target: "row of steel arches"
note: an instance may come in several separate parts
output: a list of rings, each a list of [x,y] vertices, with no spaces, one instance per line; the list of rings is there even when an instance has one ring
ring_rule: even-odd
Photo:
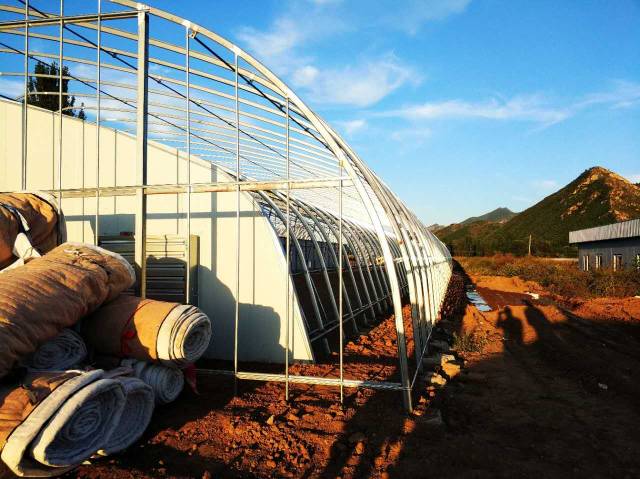
[[[339,323],[338,292],[340,288],[338,278],[340,218],[336,215],[291,196],[288,207],[284,194],[272,191],[255,193],[256,199],[278,235],[286,255],[286,238],[287,208],[289,215],[291,274],[309,336],[316,354],[329,353],[335,345],[330,344],[331,337],[335,338]],[[370,326],[392,309],[391,287],[384,263],[382,250],[378,239],[373,231],[349,219],[342,217],[342,242],[343,274],[342,290],[344,301],[343,325],[348,325],[350,334],[357,334],[361,328]],[[394,264],[405,298],[408,293],[407,272],[401,258],[400,248],[394,238],[389,238],[394,256]]]

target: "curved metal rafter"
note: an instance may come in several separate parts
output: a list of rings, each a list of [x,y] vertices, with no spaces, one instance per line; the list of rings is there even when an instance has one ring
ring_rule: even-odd
[[[0,59],[7,59],[4,78],[24,78],[23,94],[13,98],[23,102],[23,184],[27,176],[26,152],[28,143],[26,100],[34,94],[28,90],[29,79],[57,80],[59,91],[38,91],[37,95],[58,97],[58,114],[82,111],[99,125],[135,134],[139,145],[138,167],[144,180],[128,188],[136,193],[144,217],[146,196],[174,187],[190,197],[198,191],[214,191],[221,186],[188,182],[174,185],[149,185],[143,159],[148,140],[169,145],[189,156],[209,161],[233,178],[234,192],[249,191],[271,222],[277,235],[290,244],[301,259],[299,266],[310,298],[312,317],[304,317],[310,336],[329,351],[327,335],[337,328],[342,338],[344,321],[352,325],[352,334],[358,331],[356,317],[362,314],[365,326],[387,310],[394,312],[400,376],[405,406],[411,410],[411,379],[403,317],[403,301],[408,298],[415,349],[415,374],[419,371],[451,272],[451,258],[446,248],[348,145],[346,141],[265,66],[236,45],[208,29],[167,12],[129,0],[96,1],[96,13],[65,16],[64,3],[56,14],[39,8],[34,1],[18,0],[0,7],[0,40]],[[309,241],[325,286],[330,302],[325,306],[307,261],[302,241]],[[28,66],[39,63],[70,67],[56,76],[30,72]],[[88,193],[99,198],[112,192],[100,186],[98,177],[97,186]],[[72,193],[63,189],[61,171],[57,191],[61,199]],[[63,107],[63,99],[72,97],[84,104]],[[150,19],[163,27],[149,36]],[[336,289],[330,278],[337,270],[340,281]],[[137,248],[137,257],[144,272],[144,257]],[[340,385],[342,391],[342,351],[340,347]],[[69,91],[62,92],[62,81],[69,82]],[[37,40],[38,48],[30,47],[29,39]],[[179,37],[187,39],[181,46],[174,41]],[[285,382],[294,381],[287,369]],[[345,271],[351,288],[343,281]],[[245,188],[252,181],[257,186]],[[240,378],[236,364],[234,374]]]

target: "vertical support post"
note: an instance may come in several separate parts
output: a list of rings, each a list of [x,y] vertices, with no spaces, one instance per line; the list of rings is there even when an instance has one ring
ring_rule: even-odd
[[[285,342],[285,400],[289,402],[289,350],[290,346],[289,342],[290,334],[290,246],[290,136],[289,99],[287,96],[286,101],[286,133],[285,137],[286,145],[286,179],[287,183],[286,190],[286,232],[285,236],[286,240],[286,269],[285,276],[286,298],[286,311]]]
[[[339,194],[339,232],[338,245],[339,253],[338,257],[339,293],[339,352],[340,386],[340,401],[341,405],[344,405],[344,383],[343,344],[344,340],[343,327],[343,297],[344,293],[343,276],[343,212],[343,179],[342,163],[340,160],[339,167],[339,176],[340,178],[338,196]]]
[[[138,14],[138,49],[137,56],[138,60],[137,77],[136,157],[137,183],[140,187],[136,191],[135,258],[135,263],[138,270],[139,284],[138,292],[140,297],[146,298],[146,228],[147,200],[145,188],[147,184],[147,145],[148,123],[148,58],[149,36],[148,25],[149,19],[146,11],[140,10]]]
[[[96,168],[96,207],[94,233],[94,244],[99,245],[100,211],[100,143],[101,99],[100,90],[101,92],[101,4],[101,0],[97,0],[98,6],[97,35],[96,82]]]
[[[28,99],[29,97],[29,75],[28,68],[29,32],[29,0],[25,0],[25,26],[24,49],[24,93],[22,109],[22,152],[21,175],[21,189],[26,191],[27,187],[27,132]]]
[[[239,305],[240,281],[240,187],[239,183],[240,179],[240,132],[239,123],[240,119],[239,110],[238,66],[238,55],[236,51],[234,54],[234,71],[235,105],[236,141],[236,237],[236,271],[235,294],[234,342],[234,392],[237,393],[238,354]]]
[[[59,70],[58,75],[58,106],[59,120],[58,143],[58,154],[59,158],[58,163],[58,206],[62,212],[62,184],[63,138],[63,55],[64,33],[64,24],[62,18],[64,14],[64,0],[60,0],[59,6],[60,4],[59,37],[59,62],[58,66]]]
[[[403,388],[403,400],[406,412],[412,412],[411,386],[408,371],[404,326],[402,314],[402,306],[400,290],[398,279],[395,269],[394,259],[389,242],[389,240],[385,233],[379,216],[367,191],[357,177],[351,172],[357,189],[369,212],[383,255],[390,285],[390,290],[395,319],[396,332],[398,343],[398,358],[400,371],[401,381]],[[377,186],[370,179],[371,174],[367,170],[361,169],[366,181],[374,188]],[[349,165],[343,152],[339,157],[341,164]],[[385,212],[389,220],[393,221],[388,212]],[[377,193],[374,189],[374,194],[385,193],[378,191]]]
[[[192,285],[191,278],[191,266],[190,262],[191,254],[191,166],[191,130],[190,126],[191,120],[190,78],[190,41],[191,37],[189,24],[185,27],[186,35],[186,65],[185,69],[186,73],[186,104],[187,123],[186,127],[187,141],[187,214],[186,252],[187,270],[185,290],[185,302],[190,305],[192,300],[191,289]]]

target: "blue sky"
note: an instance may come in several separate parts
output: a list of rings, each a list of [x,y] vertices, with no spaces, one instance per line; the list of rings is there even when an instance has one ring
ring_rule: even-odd
[[[185,2],[179,7],[162,0],[153,4],[197,18],[235,41],[285,78],[314,108],[340,129],[360,154],[427,223],[451,223],[504,205],[519,212],[570,181],[589,166],[600,165],[640,182],[640,1],[559,1],[435,0],[399,2],[331,0],[245,3],[240,11],[234,11],[236,2],[215,2],[220,8],[212,9],[209,2]]]
[[[520,212],[595,165],[605,166],[636,182],[640,182],[640,2],[636,0],[583,1],[467,0],[352,1],[344,0],[250,1],[149,0],[150,4],[202,24],[237,43],[279,74],[302,98],[343,133],[348,141],[425,222],[447,224],[503,206]]]

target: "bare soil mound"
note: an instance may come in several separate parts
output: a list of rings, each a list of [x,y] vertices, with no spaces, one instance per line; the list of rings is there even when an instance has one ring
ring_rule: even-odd
[[[532,292],[535,293],[540,293],[544,291],[540,285],[533,281],[525,281],[516,276],[511,277],[499,276],[471,275],[471,278],[474,284],[479,288],[489,289],[497,292],[520,293]]]

